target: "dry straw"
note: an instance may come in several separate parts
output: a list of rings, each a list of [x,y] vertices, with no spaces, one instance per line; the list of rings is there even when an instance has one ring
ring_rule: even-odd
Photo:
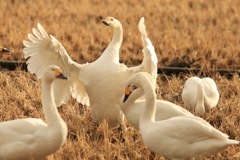
[[[199,0],[195,1],[191,0],[176,1],[172,0],[158,0],[146,1],[140,0],[124,1],[118,0],[114,1],[82,0],[36,1],[14,0],[0,0],[0,20],[0,36],[2,45],[14,51],[15,55],[2,57],[2,60],[23,60],[22,50],[23,46],[22,40],[27,39],[27,35],[38,22],[50,33],[56,37],[65,47],[71,57],[79,63],[91,62],[98,58],[110,41],[112,36],[112,31],[108,28],[101,24],[101,20],[108,16],[112,16],[122,21],[124,32],[124,38],[120,53],[120,60],[128,65],[138,65],[142,60],[141,43],[140,34],[136,28],[139,20],[143,15],[146,20],[146,29],[155,47],[159,62],[159,66],[182,66],[208,68],[239,69],[240,53],[240,36],[239,32],[240,24],[240,16],[239,11],[240,1],[236,0],[230,1],[226,0],[218,1]],[[68,140],[61,149],[46,159],[52,160],[105,159],[165,159],[152,153],[144,146],[139,132],[129,125],[126,120],[124,128],[109,129],[106,122],[96,124],[91,121],[89,109],[77,103],[73,98],[68,103],[62,106],[59,110],[69,129]],[[6,71],[0,71],[0,120],[4,121],[17,118],[30,117],[43,118],[42,106],[40,98],[40,81],[36,80],[35,76],[25,72],[19,71],[12,72]],[[234,139],[240,140],[240,102],[239,98],[240,88],[238,75],[234,75],[230,80],[218,74],[209,74],[216,82],[220,92],[220,100],[218,106],[202,117],[214,126]],[[196,74],[183,74],[179,76],[172,76],[160,75],[158,79],[158,87],[161,93],[158,97],[184,106],[180,96],[184,82],[189,77]],[[205,159],[230,160],[236,160],[240,158],[240,150],[238,145],[226,149],[221,152]]]

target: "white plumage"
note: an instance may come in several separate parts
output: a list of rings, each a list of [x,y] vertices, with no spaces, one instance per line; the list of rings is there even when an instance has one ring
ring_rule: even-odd
[[[184,85],[184,87],[182,93],[182,99],[187,109],[196,113],[200,115],[202,115],[207,111],[212,108],[216,106],[219,100],[219,93],[216,84],[212,78],[206,77],[201,79],[198,77],[192,77],[188,78]]]
[[[128,77],[133,74],[140,71],[147,71],[155,80],[157,77],[157,57],[151,42],[148,38],[145,29],[144,22],[144,18],[141,19],[139,23],[139,29],[142,35],[144,59],[141,65],[129,68],[124,65],[119,63],[119,50],[122,43],[123,35],[123,31],[121,23],[116,19],[112,17],[108,17],[102,22],[109,26],[115,31],[111,42],[99,58],[95,62],[83,64],[82,65],[75,62],[70,58],[65,49],[57,39],[50,35],[50,37],[39,23],[38,25],[38,30],[33,29],[33,34],[29,34],[28,37],[32,42],[25,41],[23,42],[26,48],[23,49],[24,57],[29,59],[27,61],[29,71],[36,74],[38,78],[42,78],[43,70],[47,65],[52,64],[58,65],[69,78],[69,82],[58,82],[54,83],[54,95],[56,99],[57,106],[67,101],[70,94],[81,103],[90,106],[92,110],[92,117],[94,121],[100,121],[104,119],[108,120],[110,126],[115,126],[123,122],[123,116],[119,104],[119,99],[121,98],[122,90]],[[58,86],[61,86],[61,90],[57,90]],[[62,89],[65,92],[61,92]]]
[[[144,94],[144,92],[142,88],[138,88],[133,91],[135,92],[132,92],[132,88],[129,88],[132,86],[127,86],[125,90],[125,93],[121,99],[120,104],[122,110],[126,118],[131,125],[136,128],[139,128],[139,120],[145,106],[145,100],[144,98],[140,99]],[[194,116],[194,115],[182,107],[168,101],[162,100],[156,100],[156,112],[155,117],[156,121],[158,121],[170,118],[177,116]],[[151,76],[148,73],[144,72],[141,74],[145,74],[150,80],[153,85],[157,83],[156,82],[152,80]],[[127,102],[126,100],[127,97]]]
[[[239,141],[235,140],[230,140],[227,135],[221,132],[213,127],[207,122],[200,117],[182,116],[175,117],[160,121],[155,121],[156,103],[156,99],[155,90],[152,83],[146,75],[142,73],[137,73],[129,79],[128,84],[133,90],[132,92],[138,88],[140,88],[144,91],[146,100],[145,105],[144,111],[141,116],[139,126],[141,135],[143,139],[145,145],[152,151],[166,158],[174,160],[185,160],[195,158],[199,158],[208,155],[214,154],[228,146],[235,144],[239,144]]]
[[[47,156],[58,150],[62,146],[65,141],[67,137],[67,127],[65,123],[62,119],[58,112],[54,99],[52,92],[52,83],[56,78],[67,79],[62,74],[60,70],[57,66],[52,65],[47,68],[43,75],[42,80],[42,102],[44,114],[46,119],[47,123],[43,122],[41,119],[31,118],[19,119],[3,122],[0,123],[0,160],[21,160],[42,159]]]

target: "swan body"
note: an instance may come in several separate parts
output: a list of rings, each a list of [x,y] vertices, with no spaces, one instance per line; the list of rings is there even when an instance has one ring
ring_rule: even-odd
[[[122,98],[120,104],[122,111],[124,114],[129,123],[134,127],[138,129],[139,129],[139,120],[145,106],[145,99],[140,99],[144,94],[143,89],[141,88],[135,89],[133,93],[129,93],[130,87],[129,85],[128,87],[126,87],[125,93]],[[177,116],[194,116],[194,115],[182,107],[168,101],[162,100],[156,100],[156,110],[155,117],[156,121],[158,121],[166,119]],[[147,72],[141,74],[145,74],[151,81],[151,78]],[[124,101],[126,96],[129,96],[127,100],[128,101]]]
[[[206,111],[216,106],[219,100],[219,93],[216,84],[212,78],[206,77],[201,79],[198,77],[191,77],[185,82],[184,87],[182,93],[182,99],[187,109],[196,113],[200,115],[203,115],[205,112]]]
[[[124,117],[120,109],[119,100],[121,97],[122,89],[125,85],[127,78],[133,74],[140,71],[145,71],[152,75],[153,80],[157,78],[157,57],[151,42],[147,36],[144,24],[144,17],[139,22],[139,31],[140,31],[143,43],[143,50],[144,58],[142,63],[138,66],[129,68],[123,64],[119,63],[119,50],[122,43],[123,35],[123,31],[121,23],[116,19],[112,17],[108,17],[102,22],[106,25],[113,29],[114,32],[112,40],[100,57],[95,61],[91,63],[79,64],[73,61],[69,56],[65,49],[57,39],[50,35],[50,37],[39,23],[38,26],[38,30],[33,27],[33,34],[29,34],[28,37],[32,42],[22,41],[25,46],[23,50],[25,58],[28,58],[27,62],[29,71],[36,74],[38,78],[42,78],[42,71],[45,66],[52,64],[58,65],[69,78],[69,82],[58,82],[54,83],[54,95],[56,98],[57,107],[58,106],[67,101],[70,95],[84,105],[90,105],[92,117],[94,121],[101,121],[104,119],[108,120],[110,126],[116,126],[122,123]],[[60,92],[58,85],[66,92]]]
[[[56,66],[50,65],[44,73],[42,80],[42,97],[43,109],[44,113],[47,123],[43,122],[43,120],[34,118],[17,119],[0,123],[0,160],[18,160],[22,159],[26,160],[37,159],[42,159],[51,154],[57,150],[62,146],[65,141],[67,137],[67,127],[65,123],[62,119],[57,110],[52,93],[52,83],[56,78],[61,79],[67,79],[62,74],[59,68]]]
[[[128,83],[127,83],[130,87],[132,93],[139,88],[143,89],[146,98],[144,110],[140,118],[139,126],[141,135],[145,145],[152,151],[166,158],[176,160],[183,160],[195,158],[199,158],[204,156],[214,154],[219,151],[230,145],[239,144],[239,141],[235,140],[228,139],[228,135],[221,132],[213,127],[207,122],[200,117],[190,116],[179,116],[170,118],[165,120],[157,121],[155,120],[156,104],[156,97],[154,88],[152,83],[146,75],[142,73],[137,73],[129,79]],[[126,98],[127,101],[131,95]]]

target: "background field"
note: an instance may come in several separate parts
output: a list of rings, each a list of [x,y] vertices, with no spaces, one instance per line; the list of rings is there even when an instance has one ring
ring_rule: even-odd
[[[110,42],[112,35],[112,30],[102,24],[101,20],[108,16],[113,16],[121,21],[124,29],[124,38],[120,53],[120,61],[130,66],[140,64],[142,60],[141,44],[140,35],[137,29],[139,19],[144,16],[148,34],[155,48],[159,62],[158,66],[172,66],[228,69],[240,69],[240,1],[234,0],[209,1],[205,0],[183,0],[179,1],[169,0],[153,0],[149,1],[139,0],[124,1],[118,0],[113,1],[107,0],[61,0],[57,1],[51,0],[36,1],[32,0],[0,0],[0,44],[15,52],[12,56],[1,57],[2,60],[23,60],[22,50],[23,46],[22,41],[27,39],[27,34],[40,22],[47,32],[55,36],[65,47],[71,58],[80,63],[91,62],[97,59]],[[139,132],[132,127],[126,122],[126,130],[108,129],[106,123],[97,124],[91,123],[90,110],[71,99],[67,104],[62,106],[59,111],[69,128],[68,140],[60,150],[46,158],[50,160],[55,159],[59,160],[64,159],[68,160],[87,159],[164,159],[151,153],[143,144]],[[4,121],[24,117],[37,117],[44,118],[40,97],[40,91],[41,85],[34,75],[20,71],[13,72],[0,71],[0,121]],[[234,75],[230,80],[216,73],[209,75],[216,81],[220,94],[220,101],[216,108],[202,117],[214,126],[234,139],[240,140],[240,105],[239,94],[240,88],[238,75]],[[185,80],[195,74],[184,74],[177,76],[159,75],[158,84],[161,93],[158,97],[178,104],[184,107],[180,96]],[[216,155],[206,158],[215,160],[240,159],[240,150],[238,145],[226,149]]]

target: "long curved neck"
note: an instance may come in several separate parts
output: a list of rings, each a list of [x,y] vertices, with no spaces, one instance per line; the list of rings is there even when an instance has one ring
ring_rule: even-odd
[[[131,94],[131,97],[130,95],[127,101],[123,103],[124,102],[120,102],[122,103],[121,108],[123,111],[129,110],[133,108],[128,106],[131,105],[137,101],[135,100],[137,100],[143,96],[144,94],[143,90],[139,88],[140,89],[138,89]]]
[[[110,43],[103,53],[99,59],[105,59],[116,62],[117,63],[119,63],[119,52],[123,39],[123,30],[121,24],[119,27],[115,28],[114,27],[114,32],[113,37]]]
[[[195,112],[201,114],[203,114],[205,111],[204,102],[204,98],[205,96],[203,84],[200,82],[197,87],[196,103]]]
[[[141,120],[148,121],[155,121],[156,104],[156,98],[155,91],[153,87],[152,83],[149,79],[148,81],[148,83],[146,79],[146,83],[145,81],[142,81],[142,85],[145,95],[145,104],[144,111],[141,116]]]
[[[59,113],[58,112],[55,102],[54,98],[53,97],[53,87],[52,82],[54,81],[48,81],[50,80],[43,79],[42,82],[42,101],[44,114],[47,122],[48,126],[57,127],[59,126],[59,121],[61,125],[61,123],[64,123]]]

